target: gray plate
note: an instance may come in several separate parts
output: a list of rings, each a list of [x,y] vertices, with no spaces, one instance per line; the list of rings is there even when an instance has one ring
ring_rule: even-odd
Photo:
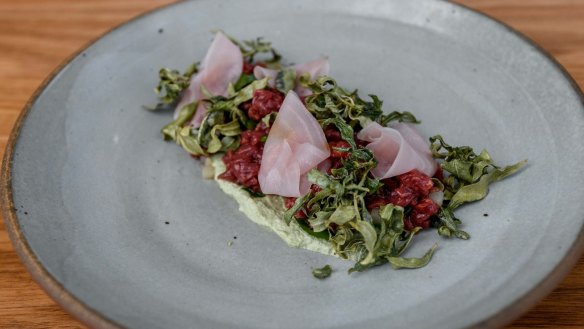
[[[443,1],[272,1],[205,0],[175,4],[130,22],[95,42],[50,79],[26,108],[8,146],[2,179],[5,217],[16,247],[33,275],[54,299],[83,321],[97,327],[166,328],[428,328],[496,327],[508,322],[549,292],[575,262],[583,245],[584,176],[579,166],[584,162],[584,116],[581,94],[561,68],[538,48],[504,26],[467,9]],[[441,245],[432,262],[423,269],[394,271],[388,266],[351,276],[345,274],[351,263],[302,250],[288,248],[277,236],[256,226],[239,213],[235,202],[224,195],[213,182],[201,180],[201,166],[175,145],[163,142],[158,130],[171,118],[171,113],[149,113],[140,106],[155,103],[153,92],[159,66],[183,67],[205,54],[215,28],[220,28],[239,38],[266,37],[293,63],[329,55],[333,75],[343,85],[382,97],[386,109],[410,110],[423,120],[421,131],[427,136],[440,133],[451,143],[489,149],[500,165],[528,158],[531,164],[522,173],[494,186],[485,201],[460,209],[459,215],[472,237],[469,241],[440,239],[433,231],[421,234],[410,255],[418,255],[436,241]],[[337,272],[324,282],[313,278],[309,269],[330,263]]]

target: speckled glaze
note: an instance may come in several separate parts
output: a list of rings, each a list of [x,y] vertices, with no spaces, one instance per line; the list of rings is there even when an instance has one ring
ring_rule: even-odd
[[[116,328],[494,328],[509,322],[547,294],[574,264],[583,247],[584,176],[579,168],[584,159],[584,113],[581,93],[561,68],[538,48],[504,26],[456,4],[431,0],[306,1],[260,0],[253,4],[232,0],[202,0],[172,5],[122,25],[84,50],[47,81],[27,105],[8,144],[2,170],[2,203],[8,230],[16,248],[33,277],[67,310],[93,328]],[[213,182],[201,179],[200,165],[176,146],[162,141],[159,130],[173,114],[148,112],[141,107],[156,101],[152,91],[159,66],[182,67],[203,56],[216,27],[239,38],[266,37],[292,62],[306,61],[321,55],[330,55],[332,74],[342,85],[381,96],[386,110],[409,110],[423,120],[421,131],[427,136],[440,133],[451,143],[489,149],[500,165],[528,158],[530,165],[518,175],[496,185],[484,201],[461,209],[458,214],[472,238],[468,241],[442,239],[433,232],[421,234],[409,254],[416,256],[438,240],[440,246],[432,262],[423,269],[394,271],[385,266],[362,274],[346,275],[351,263],[306,251],[288,248],[278,237],[247,220]],[[311,277],[310,269],[329,263],[336,270],[329,279],[320,282]]]

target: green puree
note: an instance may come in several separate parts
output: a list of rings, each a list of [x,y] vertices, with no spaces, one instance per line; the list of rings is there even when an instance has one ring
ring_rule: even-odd
[[[301,248],[328,255],[338,256],[332,243],[309,234],[294,220],[288,225],[284,219],[285,208],[283,198],[279,196],[269,195],[259,198],[254,198],[239,185],[223,180],[216,178],[226,170],[221,156],[216,156],[212,158],[212,163],[215,169],[215,179],[220,188],[238,202],[239,206],[239,210],[245,214],[252,221],[274,232],[287,243],[291,247]],[[356,254],[349,254],[347,258],[357,261]]]

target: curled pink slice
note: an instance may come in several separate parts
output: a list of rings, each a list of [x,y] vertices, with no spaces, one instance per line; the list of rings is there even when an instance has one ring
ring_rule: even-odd
[[[327,58],[321,58],[316,60],[315,60],[294,66],[297,72],[297,77],[299,77],[305,73],[309,73],[311,79],[314,79],[320,76],[328,75],[330,70],[330,65]],[[300,97],[306,96],[311,94],[310,90],[301,86],[298,83],[295,90]]]
[[[306,178],[307,172],[316,167],[330,156],[330,150],[323,131],[315,118],[307,110],[295,92],[290,91],[285,98],[267,138],[263,153],[258,177],[261,190],[266,194],[274,194],[289,197],[300,197],[308,192],[310,185]]]
[[[437,162],[432,158],[429,145],[410,124],[401,123],[397,124],[392,127],[384,127],[373,121],[357,134],[358,138],[364,141],[370,142],[366,147],[372,151],[378,163],[377,167],[372,170],[374,176],[381,179],[393,177],[410,171],[415,169],[429,176],[433,175],[437,168]]]
[[[226,96],[229,83],[236,83],[242,73],[243,67],[243,56],[238,46],[234,44],[221,32],[217,32],[214,39],[209,48],[206,55],[201,63],[201,68],[199,72],[191,78],[191,82],[189,88],[185,90],[183,95],[175,110],[174,116],[177,117],[182,107],[195,101],[205,98],[201,90],[202,85],[212,94]],[[191,122],[191,126],[198,127],[205,115],[207,110],[205,104],[199,104],[196,113]]]
[[[268,86],[272,88],[275,88],[275,80],[279,70],[271,69],[259,66],[255,66],[253,70],[254,77],[259,80],[260,80],[267,77],[268,78]]]
[[[301,97],[312,94],[310,90],[301,86],[298,81],[299,77],[307,72],[313,80],[314,79],[319,76],[328,75],[330,69],[330,65],[327,58],[322,58],[308,62],[292,66],[296,71],[297,78],[296,83],[295,92]],[[273,88],[275,88],[275,80],[279,71],[258,66],[254,67],[254,75],[256,79],[262,79],[268,76],[268,85]]]

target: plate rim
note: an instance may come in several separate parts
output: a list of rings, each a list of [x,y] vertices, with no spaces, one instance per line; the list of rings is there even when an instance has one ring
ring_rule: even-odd
[[[61,62],[42,82],[26,102],[17,119],[11,131],[6,146],[0,171],[0,205],[6,229],[15,251],[33,279],[44,291],[48,296],[67,312],[82,323],[92,328],[120,329],[125,327],[92,308],[71,293],[54,277],[49,273],[30,246],[20,226],[13,201],[12,178],[12,161],[16,144],[19,138],[22,126],[34,104],[47,87],[72,61],[97,42],[113,32],[145,17],[156,13],[166,8],[181,4],[183,0],[158,6],[131,18],[107,30],[84,45]],[[478,319],[467,328],[494,328],[508,324],[522,315],[555,289],[558,285],[569,273],[584,253],[584,224],[577,236],[558,265],[544,278],[523,295],[518,297],[512,302],[488,318]],[[565,67],[546,50],[529,37],[502,21],[467,5],[445,0],[433,0],[439,2],[443,2],[495,23],[498,27],[518,37],[521,41],[534,48],[567,80],[579,99],[584,105],[584,93],[578,84]]]

